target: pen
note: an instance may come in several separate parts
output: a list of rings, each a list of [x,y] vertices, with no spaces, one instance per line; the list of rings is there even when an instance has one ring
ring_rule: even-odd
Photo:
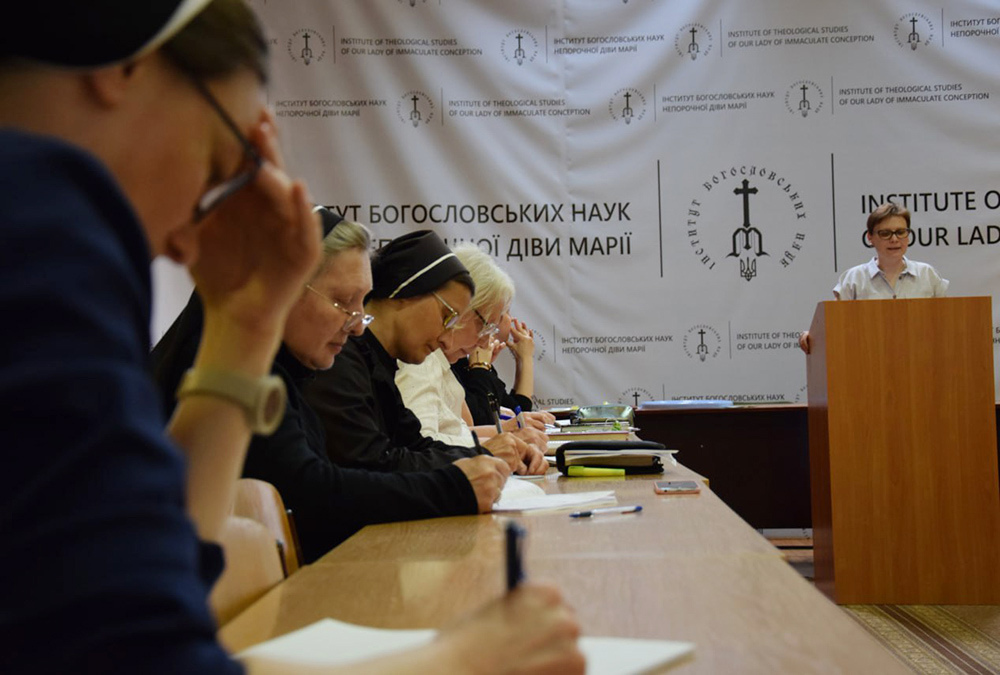
[[[486,448],[480,444],[478,436],[474,430],[470,429],[471,434],[474,442],[474,448],[481,454],[492,456],[492,453]]]
[[[522,430],[525,426],[524,416],[520,406],[515,406],[514,410],[518,428]]]
[[[585,511],[572,512],[569,517],[578,518],[588,518],[596,515],[613,514],[624,514],[640,512],[642,509],[642,505],[635,505],[631,506],[621,506],[598,508]]]
[[[506,541],[506,583],[508,592],[512,591],[520,584],[524,577],[522,561],[522,546],[525,534],[524,530],[515,521],[508,521],[505,529]]]
[[[492,409],[492,412],[498,434],[504,433],[500,415],[500,407],[496,397],[491,392],[488,396],[488,400]]]

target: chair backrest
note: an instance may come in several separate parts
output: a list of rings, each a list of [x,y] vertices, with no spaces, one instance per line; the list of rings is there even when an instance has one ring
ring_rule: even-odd
[[[272,534],[265,526],[251,519],[237,516],[230,516],[224,525],[219,538],[225,557],[225,569],[213,588],[209,598],[209,603],[217,622],[220,627],[231,620],[251,604],[284,579],[280,557],[276,551]]]
[[[256,521],[268,528],[277,544],[286,576],[290,575],[300,567],[301,554],[291,514],[285,507],[277,489],[269,483],[258,479],[244,478],[238,481],[236,500],[233,513]]]

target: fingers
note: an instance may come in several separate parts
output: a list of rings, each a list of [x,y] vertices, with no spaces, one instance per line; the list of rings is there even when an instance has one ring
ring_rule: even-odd
[[[524,414],[535,420],[536,420],[542,424],[542,428],[543,432],[546,424],[554,425],[556,420],[554,415],[547,411],[532,411]]]
[[[269,111],[264,111],[259,124],[251,130],[249,139],[265,163],[269,163],[281,171],[285,169],[284,161],[277,135],[277,128]]]
[[[454,465],[464,473],[472,488],[476,497],[478,513],[488,513],[499,499],[504,485],[510,473],[510,469],[505,462],[497,458],[485,455],[454,461]]]
[[[531,475],[542,475],[546,473],[548,469],[548,463],[543,453],[536,448],[533,448],[530,461],[528,465],[528,473]]]
[[[528,413],[524,413],[524,417],[528,424],[528,427],[543,432],[545,431],[545,422],[539,416]]]

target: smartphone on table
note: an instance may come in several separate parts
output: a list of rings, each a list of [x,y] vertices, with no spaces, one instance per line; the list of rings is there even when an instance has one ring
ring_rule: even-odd
[[[654,489],[657,494],[696,494],[700,492],[700,487],[696,481],[690,480],[668,480],[664,481],[654,481]]]

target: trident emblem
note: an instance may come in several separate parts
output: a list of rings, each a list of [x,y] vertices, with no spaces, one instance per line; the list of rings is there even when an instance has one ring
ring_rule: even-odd
[[[740,257],[743,251],[749,252],[751,256],[769,255],[763,250],[763,238],[761,232],[750,224],[749,209],[749,195],[758,193],[758,189],[749,187],[749,180],[743,179],[741,188],[734,189],[734,194],[742,195],[744,220],[742,227],[736,229],[733,234],[732,241],[733,246],[732,251],[727,257]],[[750,281],[756,276],[756,257],[751,258],[740,258],[740,274],[745,280]]]
[[[696,349],[696,352],[700,360],[703,362],[705,361],[707,357],[709,352],[708,347],[705,342],[705,336],[706,332],[704,329],[700,329],[698,332],[700,339],[699,344]]]
[[[631,96],[630,92],[625,91],[624,95],[625,101],[625,105],[622,111],[622,116],[627,124],[630,124],[633,116],[633,110],[630,105],[630,100]]]
[[[802,94],[802,98],[798,106],[802,116],[807,117],[811,107],[810,101],[807,98],[808,85],[803,84],[801,87]]]
[[[697,29],[692,27],[690,30],[691,36],[691,41],[689,45],[687,50],[693,62],[696,59],[700,49],[696,39]]]
[[[313,54],[309,46],[309,36],[306,32],[303,36],[305,45],[301,51],[301,56],[303,60],[304,64],[308,66],[311,62]]]
[[[414,95],[411,99],[413,103],[413,108],[410,114],[410,119],[412,123],[415,128],[419,125],[422,120],[421,114],[417,106],[419,100],[418,96]]]
[[[908,37],[908,41],[912,50],[916,50],[921,40],[919,33],[916,26],[918,19],[914,17],[910,19],[911,27],[911,31]]]
[[[522,41],[523,37],[520,33],[516,37],[518,45],[514,53],[516,61],[519,66],[523,65],[526,56],[525,51],[522,46]]]

